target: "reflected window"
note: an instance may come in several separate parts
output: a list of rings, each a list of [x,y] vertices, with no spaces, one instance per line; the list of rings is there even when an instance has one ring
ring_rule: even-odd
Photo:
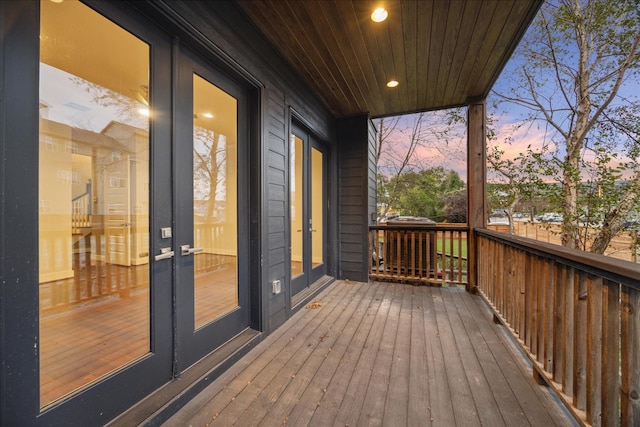
[[[43,407],[68,394],[99,379],[150,352],[149,247],[149,115],[141,112],[149,109],[149,62],[150,50],[148,45],[78,1],[55,2],[43,0],[41,4],[40,48],[39,253],[40,341],[40,400]]]
[[[193,82],[194,117],[193,130],[194,247],[203,249],[195,254],[194,267],[194,328],[200,328],[232,310],[238,306],[237,233],[237,100],[216,86],[194,73]]]

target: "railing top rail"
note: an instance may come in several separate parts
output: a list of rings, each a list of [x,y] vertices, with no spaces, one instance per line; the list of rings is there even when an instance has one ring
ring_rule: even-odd
[[[499,232],[482,228],[475,228],[476,234],[534,253],[538,255],[556,260],[613,281],[622,283],[626,286],[640,290],[640,264],[582,251],[535,240],[528,238]]]
[[[401,223],[397,223],[393,224],[383,224],[369,225],[369,230],[403,230],[412,229],[410,230],[418,229],[449,231],[468,231],[469,229],[468,224],[430,224],[408,223],[405,224]]]

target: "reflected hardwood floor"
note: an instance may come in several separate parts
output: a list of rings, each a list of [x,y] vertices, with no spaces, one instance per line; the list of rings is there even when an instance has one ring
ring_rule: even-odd
[[[93,262],[78,269],[75,278],[41,284],[40,351],[40,389],[41,407],[46,406],[84,386],[134,361],[148,353],[150,348],[150,313],[148,265],[129,267],[116,266]],[[215,264],[204,254],[199,254],[196,266],[196,324],[205,324],[237,306],[237,294],[235,257],[225,257],[227,262]]]

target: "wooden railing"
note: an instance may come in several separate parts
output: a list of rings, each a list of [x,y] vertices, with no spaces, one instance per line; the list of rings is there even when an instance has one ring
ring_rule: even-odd
[[[447,225],[394,224],[369,226],[369,256],[370,262],[369,277],[374,280],[442,286],[443,285],[467,285],[467,241],[468,227],[460,225],[451,224]]]
[[[551,386],[580,423],[587,425],[603,425],[640,426],[640,265],[493,231],[476,229],[479,290],[493,308],[496,318],[508,327],[532,362],[535,376]]]
[[[82,232],[82,229],[91,228],[92,224],[92,190],[91,179],[86,184],[86,188],[84,193],[72,199],[72,229],[74,234],[78,234]]]

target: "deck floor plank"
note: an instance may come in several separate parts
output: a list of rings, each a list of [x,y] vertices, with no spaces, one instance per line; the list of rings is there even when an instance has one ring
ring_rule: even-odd
[[[388,393],[395,342],[398,332],[399,318],[401,310],[401,301],[403,292],[406,287],[401,285],[394,285],[394,293],[391,299],[389,312],[387,316],[382,335],[371,371],[363,404],[357,424],[359,426],[374,426],[381,425],[384,412],[386,398]]]
[[[364,313],[346,352],[344,353],[332,378],[321,401],[321,410],[315,411],[310,422],[310,426],[321,427],[331,426],[336,418],[338,410],[342,402],[347,389],[352,379],[354,372],[354,367],[363,353],[365,344],[370,333],[373,322],[379,311],[385,296],[386,287],[378,286],[370,286],[375,292],[370,301]]]
[[[411,314],[409,360],[409,372],[406,374],[408,378],[407,417],[406,425],[413,426],[431,426],[431,404],[430,400],[432,396],[429,392],[429,382],[431,381],[428,376],[429,369],[423,369],[428,366],[427,336],[425,328],[425,309],[423,297],[422,293],[412,293],[411,298]]]
[[[430,403],[427,407],[430,416],[428,418],[432,425],[455,426],[455,420],[453,406],[445,362],[445,355],[438,327],[437,314],[435,300],[439,297],[439,293],[437,289],[433,289],[432,292],[424,292],[423,295],[425,327],[425,335],[427,351],[427,363],[426,365]]]
[[[456,426],[475,426],[480,425],[480,421],[473,397],[472,391],[465,372],[466,367],[457,345],[454,329],[451,324],[448,312],[455,307],[448,307],[444,298],[448,292],[455,292],[458,290],[452,289],[434,289],[434,304],[437,320],[438,332],[444,356],[445,364],[445,372],[448,383],[455,422]]]
[[[337,281],[316,297],[323,305],[317,309],[302,309],[166,422],[165,426],[250,426],[340,426],[373,425],[396,426],[475,426],[481,425],[556,426],[575,425],[546,388],[535,383],[523,357],[501,326],[493,324],[490,311],[481,298],[455,288],[434,288],[376,282],[360,283]]]
[[[384,410],[383,425],[390,425],[399,426],[408,425],[407,418],[408,412],[409,392],[410,368],[411,346],[412,307],[413,289],[401,285],[402,293],[402,299],[397,331],[395,338],[395,343],[391,357],[391,368],[389,384]],[[421,396],[421,400],[426,398],[426,396]]]
[[[354,285],[355,294],[342,302],[334,302],[338,309],[343,305],[343,310],[336,318],[335,322],[323,328],[319,328],[318,334],[310,336],[304,349],[298,351],[300,364],[289,363],[282,367],[277,377],[252,404],[250,408],[243,416],[238,419],[237,424],[245,426],[258,425],[281,425],[289,422],[294,425],[295,414],[291,411],[305,407],[315,408],[319,399],[308,396],[306,392],[323,362],[332,352],[334,346],[342,331],[352,319],[355,310],[366,296],[366,292],[358,292],[363,284]]]
[[[527,425],[528,421],[516,397],[513,393],[500,365],[504,358],[500,356],[497,360],[494,352],[499,355],[505,351],[497,340],[490,340],[494,337],[488,337],[495,349],[488,344],[476,320],[478,316],[482,316],[481,312],[472,310],[466,306],[462,295],[452,293],[451,295],[460,317],[460,323],[465,329],[468,336],[477,338],[469,340],[473,352],[468,356],[478,362],[478,368],[482,371],[477,374],[490,380],[486,383],[490,390],[484,390],[488,395],[493,396],[495,405],[499,408],[500,413],[495,416],[501,415],[501,423],[508,426],[517,425]],[[495,334],[496,325],[490,330],[485,331],[490,335]],[[498,421],[494,420],[491,425],[497,425]],[[477,405],[482,408],[483,404],[479,401]]]
[[[365,296],[358,304],[357,308],[351,312],[348,321],[341,330],[334,331],[335,338],[330,339],[328,351],[322,357],[321,364],[307,383],[303,391],[298,397],[298,404],[291,408],[288,420],[291,425],[308,425],[316,411],[324,412],[325,408],[322,403],[322,399],[328,386],[336,371],[343,356],[349,349],[355,332],[363,319],[362,315],[370,303],[375,293],[376,289],[367,285]],[[267,421],[266,425],[270,425]]]
[[[454,337],[457,349],[461,359],[463,372],[470,387],[475,391],[471,393],[475,406],[476,414],[481,425],[492,426],[498,427],[506,425],[500,411],[486,411],[485,408],[492,408],[499,407],[497,400],[491,390],[490,383],[495,379],[485,376],[473,347],[471,339],[480,337],[470,335],[463,322],[463,315],[456,303],[456,295],[466,291],[459,289],[449,289],[442,292],[444,306],[447,308],[447,314]]]
[[[300,345],[320,327],[329,317],[333,310],[309,310],[305,312],[301,311],[296,314],[258,346],[235,364],[224,374],[210,385],[179,412],[173,418],[174,425],[208,425],[224,411],[230,403],[235,401],[269,365],[275,363],[277,357],[292,356],[298,349]],[[353,288],[344,287],[338,291],[325,297],[325,304],[331,307],[333,302],[348,298]],[[295,320],[300,320],[304,317],[304,322]]]
[[[303,330],[300,334],[290,338],[289,348],[281,351],[255,376],[247,381],[246,386],[234,397],[224,409],[220,411],[211,425],[227,426],[237,422],[249,409],[258,420],[265,416],[270,403],[265,400],[265,395],[277,396],[279,390],[301,368],[320,342],[319,338],[327,328],[331,326],[342,313],[340,299],[336,298],[323,313],[313,319],[318,321],[307,330]],[[349,288],[349,292],[343,297],[350,300],[358,288],[354,286]]]
[[[385,321],[388,315],[395,287],[391,286],[387,286],[378,311],[370,326],[370,331],[365,342],[362,353],[353,366],[353,372],[350,383],[345,391],[335,417],[334,421],[334,425],[347,426],[345,425],[355,426],[357,422],[363,403],[363,397],[367,390],[367,385],[372,372],[374,368],[375,356],[378,350],[381,339]]]
[[[494,370],[496,365],[507,382],[509,390],[500,389],[501,394],[510,391],[531,426],[542,425],[571,426],[575,424],[573,420],[567,417],[566,410],[557,404],[553,395],[548,388],[540,386],[533,378],[530,363],[520,352],[515,343],[507,336],[507,332],[500,327],[488,322],[475,322],[482,335],[480,342],[485,344],[491,351],[495,361]],[[469,313],[475,318],[491,317],[492,313],[480,297],[471,299],[462,298]]]

